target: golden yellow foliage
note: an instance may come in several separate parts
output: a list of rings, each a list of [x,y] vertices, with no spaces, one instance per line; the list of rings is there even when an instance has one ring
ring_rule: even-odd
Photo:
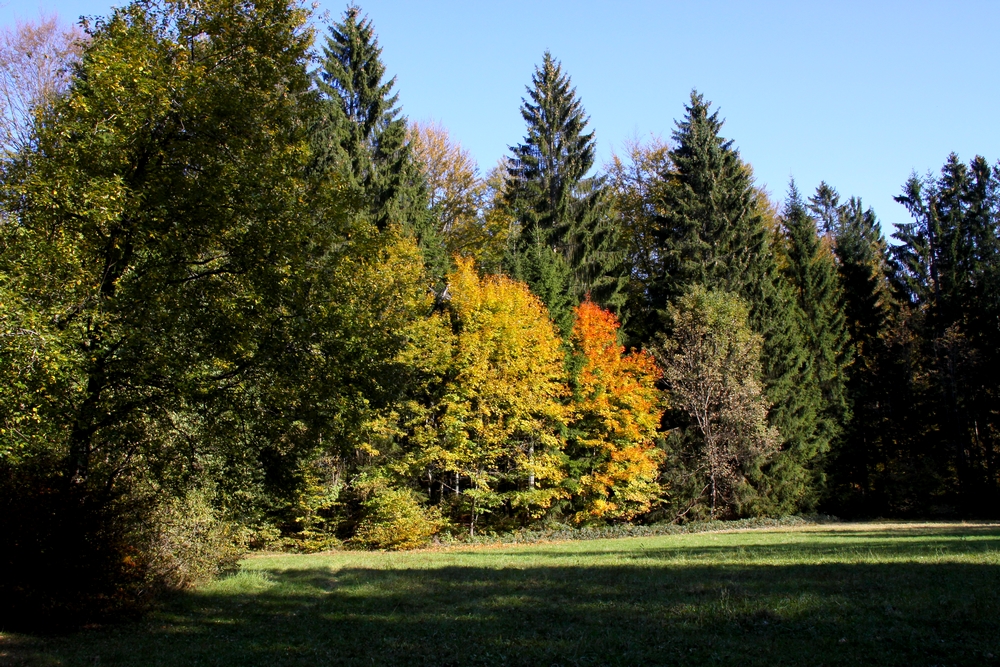
[[[429,189],[429,202],[438,220],[438,224],[448,253],[473,257],[480,264],[497,265],[511,225],[511,220],[497,200],[497,195],[503,187],[502,176],[505,170],[501,168],[490,170],[485,179],[480,176],[477,161],[457,142],[453,141],[444,127],[435,123],[414,123],[410,126],[409,137],[410,145]]]
[[[456,258],[457,267],[448,277],[445,307],[422,321],[415,322],[408,331],[409,345],[399,359],[413,379],[409,399],[400,402],[393,413],[375,428],[386,442],[402,443],[407,452],[390,465],[400,476],[418,475],[427,480],[429,497],[434,495],[433,480],[438,484],[439,501],[453,504],[455,513],[474,531],[477,518],[488,512],[529,519],[540,517],[555,499],[569,495],[560,485],[565,476],[564,431],[571,415],[565,403],[568,394],[560,339],[543,304],[521,283],[502,276],[479,277],[472,260]]]

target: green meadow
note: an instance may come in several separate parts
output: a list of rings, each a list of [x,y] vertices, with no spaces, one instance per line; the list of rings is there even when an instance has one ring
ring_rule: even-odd
[[[169,598],[140,620],[87,628],[68,635],[1,634],[0,661],[14,665],[382,665],[651,665],[655,664],[964,665],[1000,664],[1000,523],[882,523],[815,525],[797,528],[502,546],[455,547],[408,552],[335,552],[312,555],[257,554],[244,560],[238,572],[199,589]]]

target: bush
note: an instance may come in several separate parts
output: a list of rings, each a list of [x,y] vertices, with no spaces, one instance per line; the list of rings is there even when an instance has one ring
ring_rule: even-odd
[[[250,536],[249,532],[221,519],[211,503],[213,496],[211,492],[199,489],[190,492],[183,498],[169,501],[158,510],[156,517],[158,538],[155,543],[157,550],[154,560],[157,571],[155,575],[165,587],[175,589],[186,588],[210,580],[223,571],[234,567],[246,549]]]
[[[240,533],[218,519],[209,502],[210,494],[192,493],[183,498],[164,502],[161,495],[122,483],[115,491],[84,493],[66,482],[56,465],[37,465],[0,467],[0,627],[47,631],[63,629],[140,612],[162,591],[186,587],[209,578],[238,557],[242,541]]]
[[[417,548],[428,543],[433,535],[441,529],[442,522],[437,508],[422,508],[418,495],[410,489],[398,489],[385,486],[380,486],[370,491],[367,498],[362,502],[362,516],[351,542],[364,547],[397,550]]]

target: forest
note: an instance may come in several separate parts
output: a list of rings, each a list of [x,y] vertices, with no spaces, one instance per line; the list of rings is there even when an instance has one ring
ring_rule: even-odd
[[[1000,512],[1000,166],[951,154],[937,170],[905,177],[896,200],[911,216],[887,236],[871,208],[825,182],[806,192],[792,182],[779,202],[761,187],[711,102],[697,90],[679,103],[669,140],[633,141],[600,166],[585,106],[555,54],[542,53],[519,106],[525,129],[503,160],[485,171],[440,124],[410,122],[383,63],[375,25],[356,5],[319,28],[306,8],[289,0],[137,0],[71,29],[51,20],[20,24],[2,35],[0,95],[0,586],[5,615],[75,619],[139,608],[158,593],[209,579],[249,550],[398,549],[546,526],[585,527],[826,513],[843,518],[995,518]]]

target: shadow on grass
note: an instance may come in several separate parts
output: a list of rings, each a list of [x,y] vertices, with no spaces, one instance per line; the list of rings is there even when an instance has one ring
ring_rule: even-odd
[[[1000,566],[985,564],[939,562],[784,565],[759,564],[671,565],[668,560],[587,567],[537,563],[538,552],[529,554],[521,567],[517,558],[506,560],[504,568],[451,566],[432,569],[303,569],[246,571],[208,591],[177,596],[143,621],[56,638],[19,637],[4,647],[9,664],[54,665],[413,665],[887,664],[910,665],[996,664],[1000,655]]]
[[[809,561],[830,558],[843,560],[845,556],[878,559],[905,559],[936,558],[1000,552],[1000,534],[995,529],[979,533],[963,530],[959,538],[942,535],[941,531],[911,531],[894,535],[841,531],[811,531],[808,535],[810,542],[777,543],[765,537],[741,539],[738,544],[724,543],[717,545],[659,545],[657,538],[630,538],[628,547],[597,549],[580,549],[577,543],[572,543],[563,551],[556,545],[553,549],[533,553],[532,557],[545,560],[576,559],[590,557],[618,557],[630,559],[696,559],[728,560],[743,558]],[[524,552],[522,548],[502,548],[492,552],[497,555],[516,556]],[[479,558],[477,551],[456,551],[459,558]],[[825,541],[821,538],[833,538]]]

